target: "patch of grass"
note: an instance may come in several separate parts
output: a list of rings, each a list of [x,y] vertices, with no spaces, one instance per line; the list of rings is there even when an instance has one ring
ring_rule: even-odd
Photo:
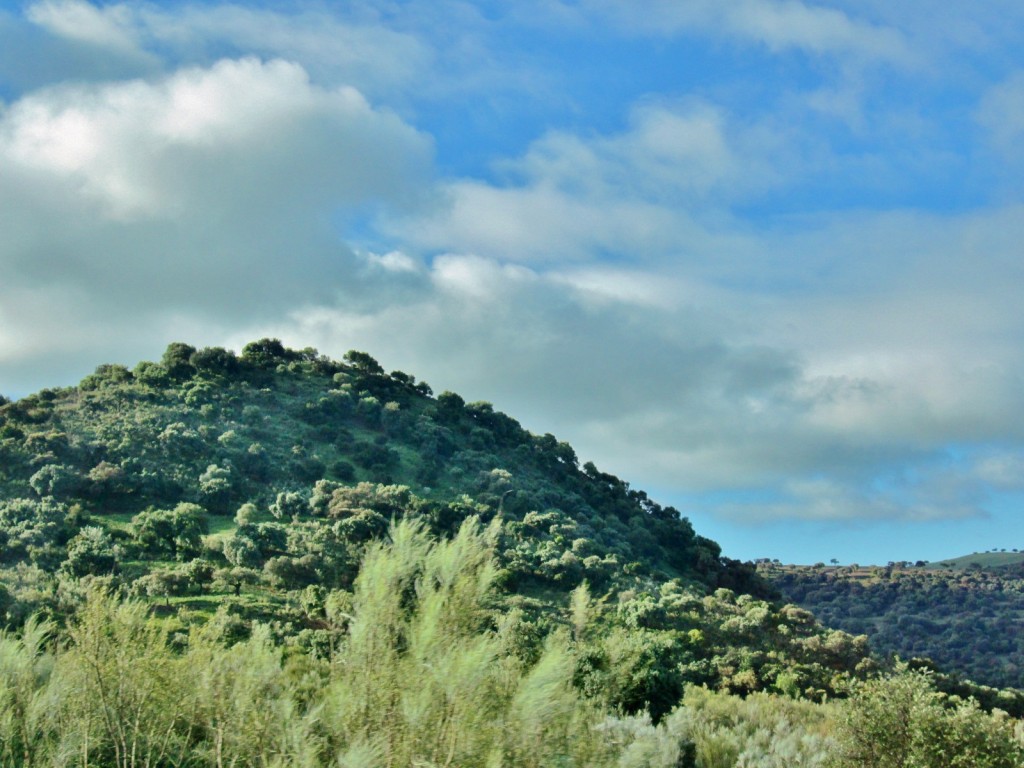
[[[958,570],[967,570],[979,568],[984,569],[999,569],[1024,563],[1024,552],[986,552],[972,554],[928,564],[928,568],[933,569]]]

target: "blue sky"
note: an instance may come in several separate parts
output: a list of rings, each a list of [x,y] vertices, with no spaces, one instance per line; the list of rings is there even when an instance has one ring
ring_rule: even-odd
[[[0,390],[10,397],[76,381],[100,363],[157,359],[169,341],[234,347],[267,334],[338,357],[352,347],[471,400],[489,400],[536,432],[553,432],[588,459],[682,510],[731,557],[866,563],[948,557],[996,547],[1024,548],[1024,257],[1024,6],[1004,0],[970,3],[765,0],[527,0],[515,3],[432,2],[102,3],[44,0],[0,3]]]

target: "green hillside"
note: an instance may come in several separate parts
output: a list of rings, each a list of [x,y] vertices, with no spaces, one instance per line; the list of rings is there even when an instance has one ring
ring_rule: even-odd
[[[933,569],[965,570],[980,569],[1005,569],[1017,566],[1024,566],[1024,553],[1020,552],[993,551],[993,552],[974,553],[956,558],[948,559],[927,564],[926,568]]]
[[[572,448],[549,434],[537,437],[486,402],[468,402],[448,391],[434,398],[429,386],[400,371],[388,374],[366,353],[350,353],[346,362],[331,361],[310,350],[292,351],[269,339],[248,345],[239,358],[224,350],[196,350],[184,344],[171,345],[160,363],[142,362],[132,370],[105,364],[75,388],[43,391],[0,409],[0,500],[28,500],[34,514],[48,514],[37,508],[74,510],[68,534],[79,531],[87,520],[137,555],[153,555],[119,523],[141,513],[166,516],[183,503],[207,525],[246,509],[245,516],[264,528],[249,526],[226,541],[249,535],[251,548],[223,553],[235,566],[263,566],[267,558],[287,556],[285,542],[253,539],[275,519],[280,529],[312,519],[339,519],[339,534],[349,543],[381,535],[392,517],[411,507],[437,531],[452,531],[467,514],[501,515],[510,522],[509,534],[531,543],[510,554],[509,578],[537,586],[573,586],[584,579],[597,586],[624,575],[678,579],[710,588],[723,586],[757,594],[765,588],[750,569],[722,559],[717,544],[695,534],[686,519],[588,463],[580,467]],[[38,544],[27,537],[14,550],[33,563],[49,562]],[[167,543],[162,554],[181,559],[177,544]],[[184,553],[198,551],[193,540]]]
[[[875,652],[883,655],[930,659],[943,671],[995,687],[1024,687],[1024,635],[1018,630],[1024,620],[1024,574],[1007,563],[1009,553],[989,553],[957,559],[964,567],[942,567],[941,562],[918,567],[823,567],[760,565],[761,573],[779,589],[785,599],[814,613],[824,624],[868,637]]]
[[[979,707],[1024,714],[1024,695],[970,687],[979,700],[962,701],[936,692],[937,679],[902,667],[884,679],[865,637],[823,627],[807,610],[773,601],[774,589],[749,565],[727,559],[679,513],[586,462],[556,436],[532,434],[490,404],[441,393],[401,371],[387,372],[366,352],[349,352],[341,362],[267,338],[234,352],[173,343],[158,362],[101,366],[76,387],[47,390],[0,406],[0,620],[0,765],[531,766],[698,766],[758,764],[854,766],[870,735],[855,723],[879,701],[917,700],[909,735],[959,722],[927,743],[972,737],[999,768],[1019,764],[1012,723]],[[906,715],[884,705],[884,719]]]

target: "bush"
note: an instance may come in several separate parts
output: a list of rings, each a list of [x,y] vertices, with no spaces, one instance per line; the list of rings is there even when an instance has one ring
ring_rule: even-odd
[[[838,729],[839,745],[833,765],[837,768],[1016,768],[1024,763],[1024,748],[1014,737],[1014,724],[1002,713],[988,714],[982,711],[974,700],[950,699],[935,690],[928,672],[912,671],[902,665],[893,676],[864,683],[853,698],[844,706]]]

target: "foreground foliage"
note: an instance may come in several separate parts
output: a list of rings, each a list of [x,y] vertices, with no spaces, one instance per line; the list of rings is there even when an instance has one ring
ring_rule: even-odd
[[[230,645],[200,631],[176,645],[167,620],[153,618],[142,603],[118,601],[94,589],[62,642],[54,643],[54,627],[29,620],[21,636],[0,635],[0,762],[8,766],[143,766],[473,766],[654,768],[760,766],[913,767],[964,766],[1008,768],[1024,760],[1019,728],[1003,714],[986,714],[970,701],[949,702],[933,690],[925,673],[907,671],[862,684],[853,698],[843,704],[821,704],[764,694],[741,697],[691,686],[678,706],[655,727],[645,714],[625,717],[584,692],[575,682],[581,657],[586,654],[586,622],[549,634],[536,658],[522,658],[517,618],[494,613],[497,525],[485,528],[472,518],[449,540],[436,541],[417,522],[403,522],[393,528],[387,542],[369,548],[354,589],[345,639],[327,655],[291,652],[274,643],[266,625],[258,625],[249,638]]]

